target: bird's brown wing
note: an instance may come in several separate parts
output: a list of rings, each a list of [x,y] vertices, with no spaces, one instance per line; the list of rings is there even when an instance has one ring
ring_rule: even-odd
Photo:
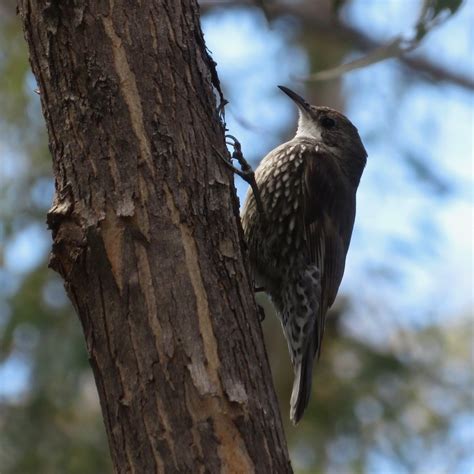
[[[311,262],[315,263],[321,273],[321,298],[317,326],[316,330],[318,343],[315,349],[319,354],[324,328],[325,315],[329,307],[333,304],[344,273],[345,261],[351,237],[355,216],[355,195],[356,189],[347,177],[341,168],[336,157],[330,153],[317,146],[306,152],[304,158],[303,203],[303,212],[306,250]]]

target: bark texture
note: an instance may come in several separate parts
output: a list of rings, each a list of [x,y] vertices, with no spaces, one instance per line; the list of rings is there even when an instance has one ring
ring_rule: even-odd
[[[186,472],[291,473],[283,431],[249,279],[243,260],[237,204],[231,175],[219,161],[213,147],[224,153],[223,128],[215,105],[220,87],[200,29],[198,7],[194,0],[91,1],[69,0],[19,0],[19,9],[30,51],[31,64],[38,83],[49,135],[56,185],[56,197],[47,219],[54,237],[51,266],[62,275],[69,295],[81,319],[100,398],[115,470],[121,473]]]

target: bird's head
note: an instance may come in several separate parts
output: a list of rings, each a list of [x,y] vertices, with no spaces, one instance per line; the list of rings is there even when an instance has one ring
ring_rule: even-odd
[[[365,160],[367,154],[360,138],[357,128],[352,124],[348,118],[339,112],[329,107],[311,105],[299,95],[286,87],[282,86],[277,86],[296,103],[299,113],[298,127],[295,138],[306,138],[320,142],[327,147],[331,148],[336,155],[343,156],[353,156]]]

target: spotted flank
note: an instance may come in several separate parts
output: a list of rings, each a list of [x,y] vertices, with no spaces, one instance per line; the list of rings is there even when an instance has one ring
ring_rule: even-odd
[[[283,293],[281,317],[283,328],[285,332],[289,347],[290,355],[293,365],[299,360],[304,350],[309,336],[312,336],[312,331],[316,322],[319,306],[319,301],[321,289],[320,280],[320,273],[318,269],[315,265],[309,265],[300,272],[296,269],[295,273],[289,278]]]

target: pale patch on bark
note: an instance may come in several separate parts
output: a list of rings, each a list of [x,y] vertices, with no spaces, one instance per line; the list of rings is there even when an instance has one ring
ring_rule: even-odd
[[[201,360],[193,360],[187,366],[193,380],[195,386],[198,390],[201,395],[214,395],[218,393],[215,385],[211,381],[208,375],[207,369]]]
[[[102,236],[107,257],[111,266],[112,273],[120,292],[122,292],[123,286],[123,264],[122,257],[123,235],[123,228],[113,209],[109,208],[106,213],[106,218],[100,223]]]
[[[227,238],[223,238],[219,243],[219,250],[222,255],[229,258],[236,259],[236,256],[235,249],[231,240]]]
[[[242,404],[246,404],[248,401],[248,397],[244,387],[241,383],[237,382],[232,385],[232,386],[228,387],[226,391],[229,399],[230,401],[235,402]]]
[[[60,197],[56,193],[51,209],[49,210],[49,214],[56,216],[64,217],[70,214],[73,208],[72,202],[69,198],[63,199],[58,198]]]
[[[120,88],[130,113],[132,127],[138,141],[142,159],[149,165],[150,170],[153,175],[154,171],[151,152],[149,144],[146,138],[147,135],[145,130],[140,96],[137,87],[135,75],[130,68],[125,51],[123,47],[121,38],[116,33],[113,26],[113,22],[111,18],[104,17],[102,19],[106,33],[111,40],[114,62],[116,71],[121,81]]]
[[[212,392],[216,393],[220,384],[218,376],[219,362],[219,358],[217,352],[217,343],[210,318],[209,308],[206,291],[204,285],[201,274],[196,244],[192,235],[189,227],[180,221],[180,217],[169,188],[165,184],[164,188],[167,204],[173,223],[179,228],[185,255],[186,264],[196,300],[198,319],[201,334],[203,341],[204,352],[208,365],[207,375],[209,379],[208,385],[213,387]]]
[[[178,463],[175,450],[175,443],[173,440],[173,431],[167,416],[167,412],[158,393],[159,392],[155,392],[155,396],[157,404],[157,410],[160,417],[160,421],[161,425],[164,429],[163,437],[166,441],[172,457],[175,468],[178,468]],[[163,462],[161,458],[160,453],[156,453],[155,457],[158,464],[158,471],[160,474],[166,472]]]
[[[232,420],[233,409],[231,404],[226,404],[224,412],[219,402],[225,400],[222,395],[220,398],[214,397],[194,397],[187,394],[186,399],[189,408],[188,412],[193,417],[193,428],[192,426],[193,437],[199,437],[196,427],[200,422],[212,420],[214,430],[216,436],[220,441],[218,448],[218,454],[221,461],[221,473],[230,474],[236,474],[245,473],[251,474],[255,472],[254,464],[249,455],[244,442],[238,430],[235,426]]]
[[[240,434],[228,417],[220,416],[214,418],[214,425],[216,434],[221,441],[218,448],[219,456],[222,461],[222,468],[221,472],[225,474],[255,473],[255,468],[249,456],[245,445]]]
[[[113,200],[114,207],[116,210],[116,214],[121,217],[130,217],[134,215],[135,211],[135,205],[131,191],[122,192],[121,179],[119,169],[117,162],[118,158],[112,151],[107,161],[112,179],[115,192]],[[105,197],[100,196],[105,202]],[[105,218],[105,212],[104,215],[99,218]],[[97,208],[101,209],[100,204]]]
[[[135,242],[135,253],[137,257],[138,277],[147,308],[147,313],[150,326],[153,331],[156,349],[160,360],[160,364],[166,373],[169,381],[169,375],[167,372],[167,362],[169,358],[167,354],[173,354],[172,336],[169,330],[165,330],[160,323],[158,317],[158,311],[152,275],[146,250],[143,245]]]

